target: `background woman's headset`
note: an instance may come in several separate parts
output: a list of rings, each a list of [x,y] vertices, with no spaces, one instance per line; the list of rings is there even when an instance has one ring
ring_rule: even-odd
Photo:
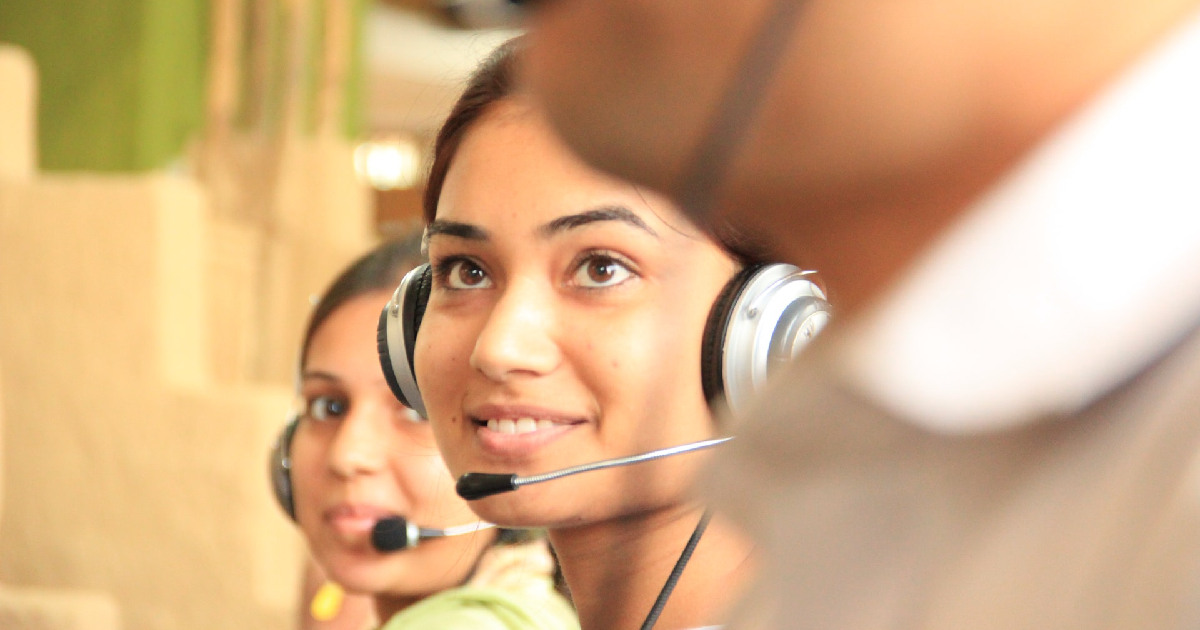
[[[830,308],[823,291],[814,280],[813,274],[788,264],[750,264],[730,279],[716,299],[708,317],[702,341],[701,378],[704,393],[710,404],[723,398],[735,414],[744,410],[751,397],[777,368],[790,362],[825,325],[830,317]],[[377,331],[377,341],[382,370],[392,391],[401,402],[427,417],[413,368],[413,356],[416,338],[431,293],[432,273],[430,265],[424,264],[406,274],[380,316]]]
[[[274,443],[269,456],[269,477],[274,496],[281,508],[291,520],[296,521],[293,487],[291,480],[291,469],[290,448],[301,417],[299,413],[294,413],[289,416],[288,421]]]

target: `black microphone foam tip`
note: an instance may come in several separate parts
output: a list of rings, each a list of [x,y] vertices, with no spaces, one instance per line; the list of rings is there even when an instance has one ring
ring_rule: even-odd
[[[469,501],[480,499],[497,494],[514,490],[518,487],[515,483],[517,474],[501,474],[469,472],[461,476],[456,484],[456,491],[459,496]]]
[[[408,547],[407,522],[401,517],[394,516],[380,519],[371,530],[370,541],[372,545],[378,552],[387,553],[398,551]]]

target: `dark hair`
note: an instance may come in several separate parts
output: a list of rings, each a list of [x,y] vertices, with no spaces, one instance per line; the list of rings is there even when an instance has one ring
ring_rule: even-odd
[[[314,307],[303,337],[299,364],[302,370],[306,363],[308,350],[315,332],[341,305],[358,296],[376,291],[395,289],[405,273],[423,262],[421,251],[421,235],[418,233],[405,238],[384,242],[356,260],[333,281]]]
[[[515,76],[516,64],[524,44],[524,36],[518,36],[503,43],[487,57],[471,75],[465,88],[440,129],[435,140],[433,158],[423,199],[423,214],[426,224],[436,219],[438,203],[447,173],[464,135],[475,122],[495,103],[514,94],[516,86]],[[707,228],[712,239],[728,254],[744,266],[765,261],[763,247],[729,224],[721,223]]]
[[[426,223],[432,222],[435,218],[440,195],[449,167],[466,132],[483,114],[493,104],[513,94],[515,66],[517,54],[524,42],[523,36],[518,36],[503,43],[489,55],[471,75],[464,91],[456,102],[436,137],[432,162],[423,199],[423,212]]]

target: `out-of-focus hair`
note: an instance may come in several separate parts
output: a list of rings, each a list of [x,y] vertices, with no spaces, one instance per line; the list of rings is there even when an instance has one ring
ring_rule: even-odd
[[[384,242],[356,260],[333,281],[314,307],[304,333],[300,357],[301,370],[306,365],[308,351],[314,334],[333,312],[346,302],[361,295],[377,291],[395,289],[405,273],[423,262],[421,250],[421,235],[418,233],[405,238]]]

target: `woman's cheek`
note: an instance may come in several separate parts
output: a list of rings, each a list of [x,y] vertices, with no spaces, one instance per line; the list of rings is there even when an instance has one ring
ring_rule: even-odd
[[[457,390],[466,379],[456,372],[456,356],[461,354],[460,348],[462,335],[443,333],[446,329],[437,318],[429,322],[430,328],[422,327],[414,357],[416,373],[437,448],[442,454],[444,466],[452,468],[455,452],[451,430],[459,413],[456,402],[463,397]]]
[[[293,496],[299,512],[301,506],[309,506],[318,503],[321,492],[321,470],[324,465],[324,452],[303,426],[294,435],[291,446],[291,453],[292,469],[291,473]]]
[[[417,346],[414,351],[414,371],[427,411],[433,416],[447,397],[443,391],[447,384],[455,382],[453,375],[448,373],[452,361],[448,361],[446,355],[455,350],[451,346],[457,336],[440,334],[444,328],[438,318],[428,318],[418,333]]]
[[[603,360],[593,362],[594,368],[608,375],[605,379],[608,388],[613,388],[625,393],[623,397],[630,397],[650,384],[668,366],[673,366],[677,362],[668,358],[674,356],[664,344],[664,330],[648,321],[627,321],[625,326],[611,330],[601,339],[595,340],[596,356]]]
[[[417,482],[414,487],[423,505],[419,507],[432,508],[437,512],[443,512],[445,507],[454,503],[453,499],[457,497],[450,489],[453,485],[453,481],[443,461],[436,452],[428,457],[420,458],[418,470],[414,471]]]

